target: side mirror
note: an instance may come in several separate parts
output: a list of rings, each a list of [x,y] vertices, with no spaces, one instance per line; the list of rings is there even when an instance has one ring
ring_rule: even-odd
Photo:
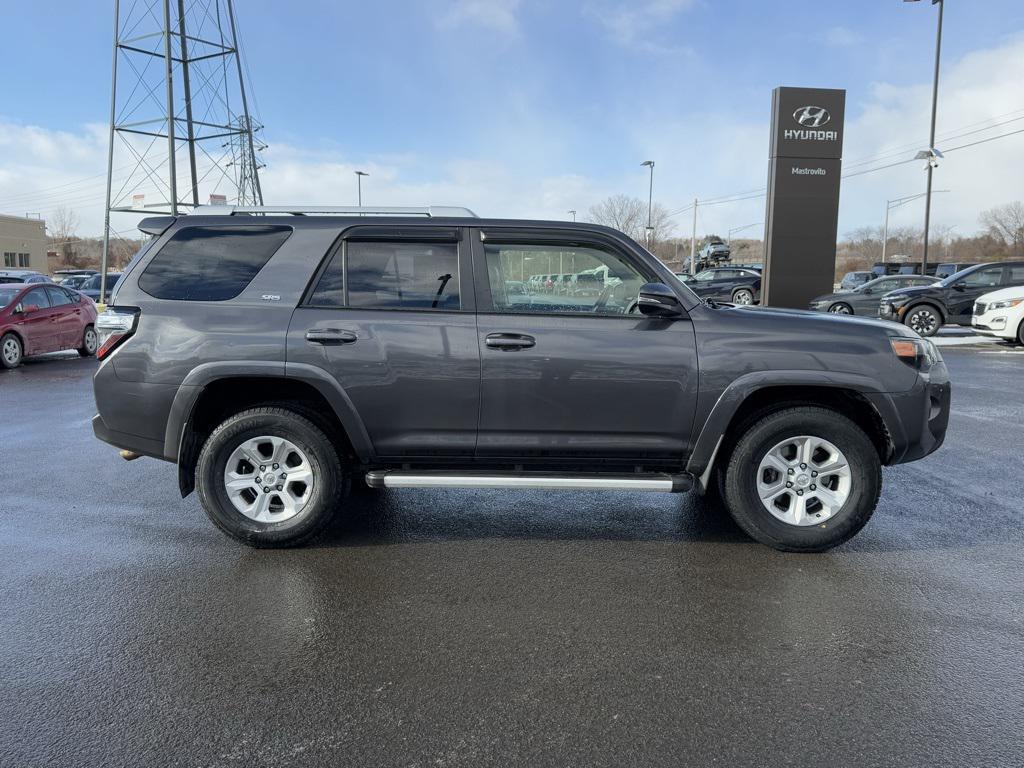
[[[868,288],[863,288],[862,291],[865,295],[872,295],[875,293],[875,289],[870,287],[866,287]]]
[[[675,318],[682,315],[683,311],[678,299],[669,287],[662,283],[647,283],[640,288],[638,299],[638,305],[640,313],[648,317]]]
[[[954,284],[953,288],[958,291],[963,291],[967,288],[965,282],[961,281]]]

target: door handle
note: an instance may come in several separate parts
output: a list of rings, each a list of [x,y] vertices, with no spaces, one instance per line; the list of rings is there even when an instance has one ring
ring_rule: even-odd
[[[534,337],[523,334],[501,333],[494,333],[486,336],[485,341],[486,347],[507,351],[511,351],[534,347],[536,342]]]
[[[356,333],[348,330],[327,328],[322,329],[311,329],[306,332],[305,337],[308,342],[324,345],[338,345],[354,343],[358,338]]]

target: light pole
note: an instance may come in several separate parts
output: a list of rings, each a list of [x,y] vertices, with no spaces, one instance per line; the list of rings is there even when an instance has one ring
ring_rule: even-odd
[[[886,201],[886,210],[883,231],[882,254],[882,263],[886,263],[887,243],[887,237],[890,211],[912,201],[928,195],[929,200],[932,192],[929,188],[928,192],[920,193]],[[925,274],[926,261],[922,260],[922,274]],[[935,190],[934,193],[943,193],[951,191],[946,189],[944,190]],[[925,242],[927,243],[927,229]]]
[[[370,174],[357,169],[354,173],[357,177],[357,191],[358,196],[357,198],[359,208],[362,206],[361,183],[361,178]]]
[[[649,190],[648,213],[648,217],[646,229],[646,242],[648,248],[650,250],[652,234],[652,210],[653,188],[653,175],[655,163],[653,160],[646,160],[640,165],[649,167]]]
[[[576,220],[577,210],[573,209],[568,211],[568,212],[572,217],[573,222],[577,221]]]
[[[944,5],[943,0],[932,0],[932,4],[939,6],[938,13],[933,81],[929,146],[928,150],[917,154],[918,159],[928,159],[927,170],[927,182],[922,263],[922,274],[926,274],[928,257],[930,214],[933,171],[937,164],[937,159],[942,156],[935,148],[935,139],[938,85],[939,79],[943,13]],[[917,2],[920,0],[903,0],[907,2]]]

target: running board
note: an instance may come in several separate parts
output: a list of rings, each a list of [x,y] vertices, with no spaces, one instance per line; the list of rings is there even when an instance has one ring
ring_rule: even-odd
[[[687,474],[648,473],[628,474],[602,474],[598,473],[568,474],[545,472],[459,472],[392,470],[374,470],[366,473],[366,484],[373,488],[440,488],[582,490],[625,490],[649,492],[682,492],[690,490],[693,485],[693,477]]]

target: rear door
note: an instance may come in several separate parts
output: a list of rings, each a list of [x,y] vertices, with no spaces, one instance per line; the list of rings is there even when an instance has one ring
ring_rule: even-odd
[[[84,325],[82,318],[81,305],[71,299],[71,295],[62,288],[55,286],[47,286],[46,291],[51,303],[53,322],[55,334],[55,343],[59,349],[72,349],[81,346],[84,330]]]
[[[404,226],[358,226],[345,232],[321,267],[310,290],[292,316],[287,341],[287,363],[310,364],[324,369],[341,385],[362,420],[378,457],[408,459],[455,456],[471,461],[475,449],[479,399],[480,360],[476,336],[471,258],[460,227]]]
[[[515,463],[573,461],[587,464],[599,458],[649,465],[680,462],[687,456],[697,387],[697,372],[694,331],[690,320],[649,320],[636,312],[638,289],[646,282],[660,279],[640,259],[609,237],[575,231],[483,229],[473,235],[481,377],[480,422],[476,456],[483,460],[509,460]],[[577,272],[601,272],[603,285],[599,295],[519,295],[505,290],[505,284],[561,264]]]

